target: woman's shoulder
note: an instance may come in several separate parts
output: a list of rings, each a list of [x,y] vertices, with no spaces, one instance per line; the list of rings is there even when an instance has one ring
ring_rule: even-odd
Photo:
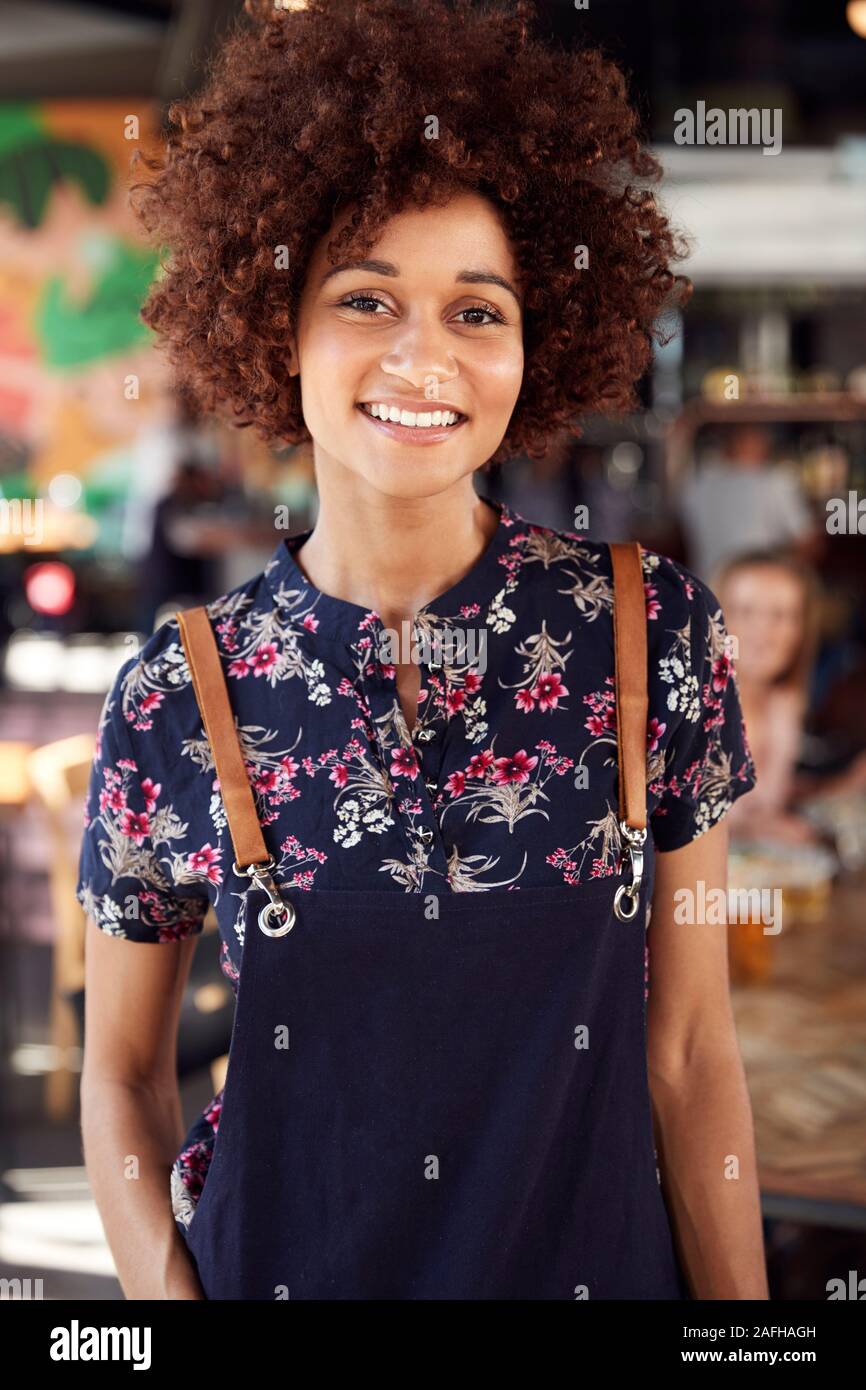
[[[521,546],[521,575],[530,586],[571,597],[578,611],[591,620],[605,611],[610,612],[613,601],[613,571],[610,544],[607,540],[591,539],[575,531],[537,523],[513,513],[515,533],[512,543]],[[683,564],[660,552],[642,545],[640,549],[649,631],[681,632],[696,620],[723,622],[719,603],[709,586]]]
[[[110,702],[116,702],[124,719],[132,729],[145,732],[152,728],[154,717],[170,699],[174,704],[180,699],[188,703],[194,699],[186,651],[182,639],[178,615],[174,614],[162,622],[118,670]],[[236,657],[237,635],[242,622],[251,618],[264,600],[271,604],[263,569],[248,580],[202,604],[210,623],[218,654],[227,673]],[[188,613],[191,608],[179,610]]]

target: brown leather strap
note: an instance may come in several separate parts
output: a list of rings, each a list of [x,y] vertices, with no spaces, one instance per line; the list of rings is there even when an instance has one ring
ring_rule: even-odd
[[[210,621],[204,606],[177,612],[178,624],[192,679],[195,694],[213,757],[238,866],[267,862],[270,856],[264,841],[228,695],[221,661]]]
[[[619,779],[619,816],[633,829],[646,829],[646,761],[648,704],[646,606],[640,547],[637,542],[610,544],[614,585],[614,608],[615,680]]]

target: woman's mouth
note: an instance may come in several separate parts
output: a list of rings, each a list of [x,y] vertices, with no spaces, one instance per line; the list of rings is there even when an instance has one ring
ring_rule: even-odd
[[[416,444],[436,443],[447,439],[467,421],[468,417],[459,412],[441,407],[424,411],[413,411],[377,402],[358,402],[356,407],[372,426],[381,432],[401,441]]]

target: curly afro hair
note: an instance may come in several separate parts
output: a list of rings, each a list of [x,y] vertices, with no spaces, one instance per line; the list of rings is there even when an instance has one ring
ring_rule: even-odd
[[[243,14],[216,53],[203,92],[169,107],[167,137],[155,157],[137,156],[151,174],[131,187],[131,206],[167,258],[142,310],[142,318],[161,338],[179,383],[198,408],[253,428],[269,442],[297,444],[310,438],[302,416],[299,379],[289,376],[285,337],[292,329],[311,252],[342,208],[354,207],[353,218],[328,247],[331,258],[366,255],[387,219],[411,203],[420,208],[469,189],[486,197],[500,212],[523,280],[525,369],[522,387],[502,442],[486,468],[519,452],[541,457],[553,435],[565,429],[579,437],[579,418],[591,412],[620,412],[636,406],[635,384],[650,364],[664,310],[688,299],[692,285],[670,265],[686,253],[647,186],[661,177],[661,165],[642,145],[621,69],[595,49],[564,53],[534,36],[535,7],[526,0],[509,5],[453,0],[309,0],[304,8],[276,8],[271,0],[246,0]]]

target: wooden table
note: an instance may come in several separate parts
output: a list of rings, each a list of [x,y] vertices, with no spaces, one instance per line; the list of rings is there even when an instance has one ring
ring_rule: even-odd
[[[765,1216],[866,1230],[866,873],[838,880],[819,920],[786,924],[772,943],[773,961],[771,977],[759,984],[732,986],[733,1007],[753,1110],[763,1208]]]

